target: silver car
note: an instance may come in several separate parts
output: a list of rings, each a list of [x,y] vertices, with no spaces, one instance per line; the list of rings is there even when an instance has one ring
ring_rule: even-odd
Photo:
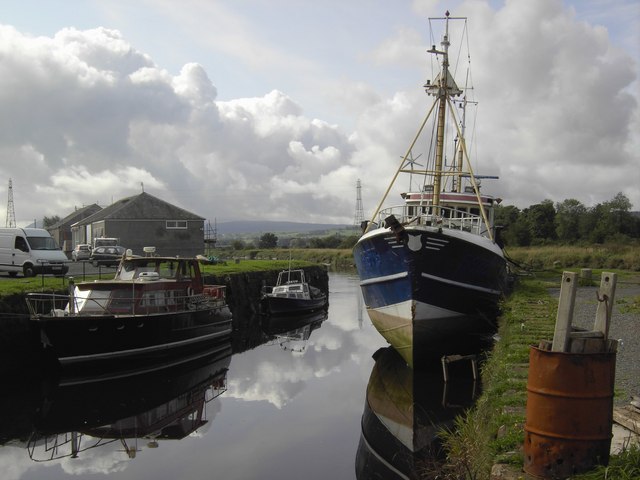
[[[91,249],[90,245],[86,244],[77,244],[73,250],[71,255],[73,261],[86,260],[90,259],[91,253]]]

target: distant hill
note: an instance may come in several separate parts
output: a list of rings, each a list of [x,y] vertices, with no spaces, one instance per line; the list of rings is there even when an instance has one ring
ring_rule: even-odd
[[[320,224],[282,221],[229,221],[217,223],[217,231],[218,235],[237,234],[268,233],[284,233],[288,232],[305,233],[317,231],[354,228],[350,225],[336,224]]]

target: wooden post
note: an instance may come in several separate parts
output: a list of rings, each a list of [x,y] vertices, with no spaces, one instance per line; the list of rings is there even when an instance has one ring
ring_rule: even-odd
[[[594,331],[599,331],[603,333],[605,341],[608,339],[608,335],[614,299],[617,280],[617,273],[603,272],[602,274],[600,288],[598,292],[598,300],[599,300],[596,312],[596,316],[594,326]]]
[[[584,282],[589,284],[592,280],[592,269],[588,268],[584,268],[580,270],[580,279]]]
[[[575,297],[577,286],[576,278],[578,273],[572,272],[563,272],[558,308],[552,347],[552,351],[559,352],[567,351],[571,331]]]

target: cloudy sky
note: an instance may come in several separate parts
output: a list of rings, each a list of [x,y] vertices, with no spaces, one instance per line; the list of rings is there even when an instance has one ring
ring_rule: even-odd
[[[441,17],[447,8],[455,16],[467,17],[473,84],[478,106],[477,146],[473,150],[476,173],[500,176],[482,188],[521,208],[549,198],[555,202],[574,197],[588,206],[611,199],[620,191],[629,197],[635,210],[640,210],[640,46],[640,4],[635,0],[384,1],[378,0],[303,2],[288,0],[184,0],[178,3],[167,0],[0,0],[0,214],[6,213],[8,179],[12,179],[16,219],[19,227],[45,216],[65,216],[76,208],[93,203],[104,205],[143,190],[211,220],[254,219],[353,223],[356,204],[356,180],[361,179],[365,217],[374,209],[431,102],[421,87],[431,75],[428,47],[441,39],[430,39],[428,17]]]

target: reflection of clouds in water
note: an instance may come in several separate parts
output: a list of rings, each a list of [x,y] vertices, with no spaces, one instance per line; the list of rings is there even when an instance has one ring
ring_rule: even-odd
[[[11,446],[3,446],[0,450],[0,470],[3,480],[18,480],[24,476],[27,472],[35,472],[44,468],[48,464],[38,464],[33,462],[26,453],[24,444],[17,444],[15,447]],[[32,475],[35,477],[38,475]]]
[[[279,409],[288,403],[303,387],[302,381],[313,377],[313,369],[289,355],[283,356],[281,349],[271,347],[261,348],[233,357],[230,371],[227,378],[227,385],[228,389],[223,396],[241,399],[247,401],[267,401]],[[274,351],[282,362],[271,359],[258,361],[253,357],[257,350],[261,359],[266,356],[273,357]]]
[[[291,401],[304,390],[309,380],[327,377],[341,371],[343,366],[351,362],[360,365],[369,361],[372,351],[372,345],[381,345],[385,343],[371,325],[363,327],[359,324],[358,312],[360,305],[356,298],[360,293],[356,282],[349,281],[349,276],[330,274],[330,304],[328,317],[317,330],[312,331],[304,350],[282,350],[278,343],[261,346],[233,357],[227,379],[228,387],[225,397],[231,397],[247,401],[266,401],[280,409]]]
[[[114,442],[107,445],[81,452],[78,458],[65,457],[60,464],[63,470],[67,473],[75,475],[100,473],[107,474],[124,471],[128,466],[129,459],[124,449],[123,445],[119,442]],[[136,441],[132,439],[129,446],[131,448],[135,447]],[[84,437],[83,443],[94,439]]]
[[[3,480],[18,480],[24,477],[28,472],[32,473],[34,478],[39,478],[44,475],[34,473],[46,468],[55,468],[59,466],[65,472],[72,475],[95,474],[107,474],[124,471],[127,467],[130,460],[121,443],[117,441],[91,449],[82,451],[77,458],[66,457],[41,463],[33,461],[28,455],[24,445],[20,445],[19,448],[4,447],[0,449],[0,468]],[[44,452],[44,445],[39,445],[34,452],[34,458],[50,458],[50,453]],[[82,441],[82,447],[93,444],[98,440],[96,438],[85,435]],[[70,445],[66,445],[58,449],[60,454],[71,454]],[[135,440],[131,440],[131,446],[135,444]]]
[[[313,344],[313,350],[320,353],[323,349],[332,350],[337,350],[341,347],[343,340],[343,334],[334,331],[330,328],[326,328],[317,332],[317,337]]]

